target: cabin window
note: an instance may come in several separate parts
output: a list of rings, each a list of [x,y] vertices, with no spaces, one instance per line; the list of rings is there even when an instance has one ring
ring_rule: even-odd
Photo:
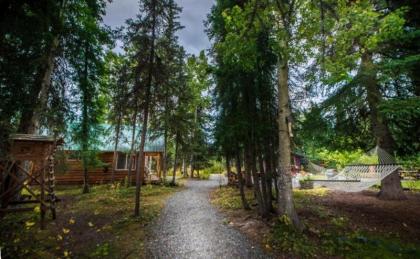
[[[117,157],[117,164],[116,169],[119,170],[128,170],[129,165],[130,161],[129,160],[129,154],[119,153]],[[133,156],[132,162],[132,166],[131,167],[133,171],[135,168],[135,160]]]
[[[127,163],[128,165],[127,156],[126,154],[118,154],[117,161],[117,167],[115,168],[122,170],[127,169]]]
[[[132,163],[131,166],[132,170],[135,170],[136,166],[136,160],[135,156],[132,156],[131,160],[132,158],[132,162],[130,163]],[[127,167],[128,169],[128,165],[127,163]]]

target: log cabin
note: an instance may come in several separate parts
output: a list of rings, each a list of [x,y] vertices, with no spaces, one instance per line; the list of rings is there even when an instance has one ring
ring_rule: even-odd
[[[137,151],[130,155],[130,143],[129,139],[131,134],[129,129],[123,128],[121,131],[121,135],[117,150],[115,160],[114,157],[114,142],[111,137],[99,139],[100,144],[96,152],[96,164],[88,166],[88,172],[89,184],[100,184],[112,182],[113,171],[114,173],[114,182],[121,182],[129,181],[134,185],[136,177]],[[78,146],[71,141],[67,140],[56,167],[56,183],[62,185],[72,185],[83,184],[84,167]],[[147,139],[144,152],[144,159],[142,159],[145,170],[144,174],[140,176],[143,183],[157,183],[161,181],[162,173],[162,164],[164,151],[163,138]],[[112,132],[107,136],[113,136]],[[131,170],[128,169],[131,164]]]

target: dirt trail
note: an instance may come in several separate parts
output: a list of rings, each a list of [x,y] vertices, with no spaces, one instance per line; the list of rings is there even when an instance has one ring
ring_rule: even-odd
[[[146,257],[149,258],[256,258],[270,258],[254,245],[244,236],[236,230],[223,223],[224,219],[209,202],[209,191],[220,184],[220,176],[212,176],[210,180],[206,181],[196,181],[192,180],[187,182],[185,190],[177,193],[169,199],[159,218],[157,224],[153,227],[150,237],[146,244]]]

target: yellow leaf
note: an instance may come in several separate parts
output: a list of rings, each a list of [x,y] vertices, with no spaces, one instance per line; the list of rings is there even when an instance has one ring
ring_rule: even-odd
[[[35,206],[33,210],[34,212],[39,213],[40,211],[40,206]]]
[[[57,240],[63,240],[63,237],[61,235],[57,235]]]
[[[35,222],[30,221],[26,221],[25,224],[26,227],[29,228],[35,225]]]
[[[70,224],[74,224],[75,222],[76,221],[72,218],[70,218],[69,223]]]
[[[70,229],[64,228],[62,229],[64,234],[68,234],[70,231]]]
[[[16,239],[15,238],[13,242],[16,243],[20,242],[20,240],[21,239],[17,238]]]
[[[93,227],[95,225],[91,222],[88,222],[89,227]]]
[[[68,257],[69,256],[69,252],[67,251],[68,250],[64,251],[64,257]]]

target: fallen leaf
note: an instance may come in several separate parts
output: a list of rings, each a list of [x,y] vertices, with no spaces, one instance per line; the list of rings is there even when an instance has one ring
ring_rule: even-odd
[[[70,224],[74,224],[75,222],[76,221],[72,218],[70,218],[69,223]]]
[[[61,235],[57,235],[57,240],[63,240],[63,237]]]
[[[35,222],[30,221],[26,221],[25,224],[26,227],[29,228],[30,228],[35,225]]]
[[[95,225],[91,222],[88,222],[89,227],[93,227]]]
[[[62,229],[64,234],[68,234],[70,231],[70,229],[64,228]]]

